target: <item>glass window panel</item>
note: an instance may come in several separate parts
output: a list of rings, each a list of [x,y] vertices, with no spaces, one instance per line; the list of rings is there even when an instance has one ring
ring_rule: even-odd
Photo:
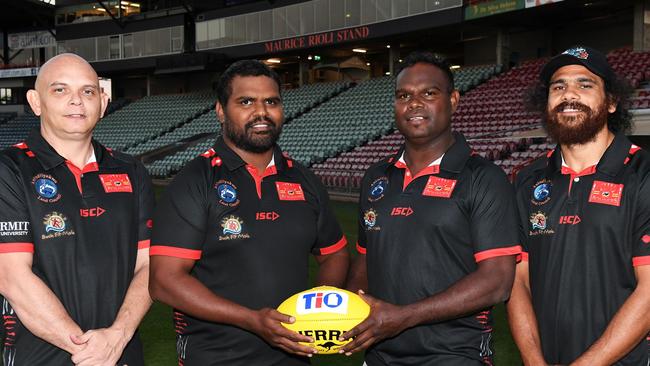
[[[133,46],[133,34],[124,34],[123,37],[123,57],[125,58],[129,58],[134,57]],[[101,47],[98,43],[98,54]]]
[[[233,31],[232,36],[233,44],[238,44],[246,42],[246,15],[240,15],[238,16],[232,17]]]
[[[425,0],[409,0],[409,14],[411,15],[418,14],[422,13],[426,11],[426,7]]]
[[[260,13],[260,40],[263,41],[269,40],[273,38],[273,16],[271,10],[267,10]]]
[[[301,14],[300,18],[301,20],[301,26],[300,30],[302,35],[313,33],[315,32],[314,17],[314,2],[307,2],[309,3],[304,3],[300,5]]]
[[[287,35],[288,37],[296,36],[300,34],[300,5],[294,5],[286,7],[286,13]]]
[[[110,51],[109,58],[112,59],[119,59],[121,55],[120,54],[120,36],[110,36],[109,39],[109,53]]]
[[[145,55],[145,49],[146,37],[145,32],[135,32],[137,33],[133,33],[133,51],[134,57],[140,57]]]
[[[361,4],[361,0],[345,0],[345,24],[347,27],[356,26],[360,25],[361,17],[360,10]]]
[[[246,36],[248,42],[257,42],[261,40],[260,33],[260,12],[256,13],[251,13],[246,16],[247,38]]]
[[[367,24],[375,22],[377,19],[377,9],[375,0],[361,0],[361,24]]]
[[[329,0],[314,0],[314,15],[315,13],[314,22],[314,32],[322,32],[330,29],[330,25]],[[335,1],[341,1],[337,0]]]
[[[222,46],[229,46],[233,44],[233,19],[234,18],[230,17],[228,18],[224,18],[223,21]]]
[[[392,7],[391,18],[396,18],[406,16],[408,15],[408,2],[406,1],[393,1],[392,3]]]
[[[199,49],[203,49],[207,48],[208,32],[208,22],[198,22],[195,27],[197,48]]]
[[[345,2],[340,0],[330,1],[330,29],[337,29],[345,27]]]
[[[287,37],[286,22],[286,8],[277,8],[272,10],[273,12],[273,38],[278,39]]]
[[[171,43],[172,48],[172,52],[175,52],[182,51],[184,46],[184,29],[182,26],[172,27],[171,29],[172,45]]]
[[[391,0],[377,0],[373,1],[375,2],[377,9],[377,21],[384,21],[390,19],[391,19]]]

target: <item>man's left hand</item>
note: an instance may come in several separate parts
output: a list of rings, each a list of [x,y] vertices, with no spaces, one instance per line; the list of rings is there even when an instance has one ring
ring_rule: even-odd
[[[373,344],[384,339],[393,337],[402,332],[408,326],[405,320],[405,315],[404,308],[377,299],[359,290],[359,294],[365,302],[370,305],[370,314],[365,320],[349,331],[343,334],[341,339],[345,340],[355,337],[352,341],[341,348],[340,353],[344,353],[349,356],[350,355],[368,348]]]
[[[90,330],[79,336],[75,335],[71,335],[71,340],[78,345],[87,345],[82,350],[72,355],[72,362],[78,366],[115,366],[122,354],[125,346],[128,342],[128,338],[123,329],[110,328],[105,328]]]

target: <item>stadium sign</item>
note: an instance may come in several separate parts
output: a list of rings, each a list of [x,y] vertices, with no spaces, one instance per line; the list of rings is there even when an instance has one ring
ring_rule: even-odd
[[[525,8],[525,0],[471,0],[467,5],[465,9],[465,18],[466,20],[479,18],[498,14]]]
[[[316,47],[341,43],[349,41],[354,41],[368,38],[370,35],[369,27],[365,26],[352,28],[335,31],[332,31],[296,37],[274,41],[265,42],[264,46],[267,53],[273,53],[304,48]]]
[[[56,39],[50,32],[46,31],[35,31],[37,32],[14,33],[8,35],[8,42],[9,48],[16,50],[19,49],[26,49],[48,47],[52,47],[56,46]]]
[[[0,70],[0,78],[8,78],[25,77],[36,76],[38,72],[39,68],[37,66],[32,68],[26,68],[6,69]]]

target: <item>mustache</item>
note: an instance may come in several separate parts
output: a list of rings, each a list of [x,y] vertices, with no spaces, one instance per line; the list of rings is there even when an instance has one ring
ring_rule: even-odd
[[[574,109],[583,112],[587,113],[591,113],[592,109],[589,107],[579,102],[566,102],[566,101],[557,105],[552,111],[554,113],[558,113],[562,112],[565,108]]]

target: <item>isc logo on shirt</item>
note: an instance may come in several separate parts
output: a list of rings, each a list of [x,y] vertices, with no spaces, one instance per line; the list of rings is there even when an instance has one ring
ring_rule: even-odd
[[[348,294],[341,292],[326,292],[319,291],[315,292],[308,292],[303,294],[298,300],[296,306],[297,315],[298,314],[329,313],[347,314],[348,310]]]

